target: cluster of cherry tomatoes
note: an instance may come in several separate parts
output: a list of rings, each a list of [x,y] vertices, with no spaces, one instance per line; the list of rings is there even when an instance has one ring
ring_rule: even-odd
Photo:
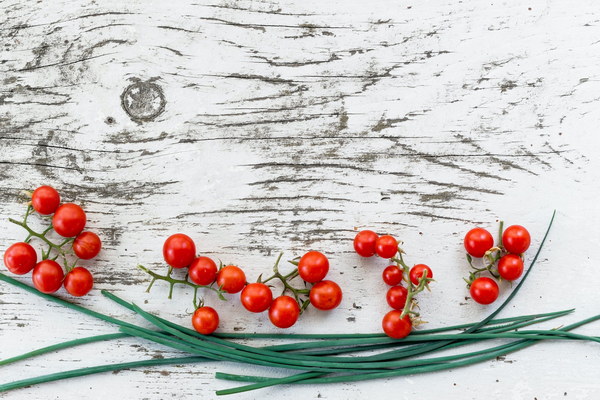
[[[471,297],[479,304],[491,304],[499,297],[499,288],[496,280],[503,279],[509,281],[513,281],[521,277],[524,270],[523,253],[529,248],[531,240],[529,232],[521,225],[511,225],[502,232],[500,242],[494,247],[494,239],[488,230],[479,227],[472,229],[465,235],[464,245],[469,263],[474,270],[470,274],[469,279],[465,279],[469,287]],[[483,265],[480,269],[472,265],[472,258],[483,258]],[[487,271],[493,278],[479,275]]]
[[[268,310],[268,316],[273,325],[280,328],[289,328],[295,324],[301,312],[310,304],[320,310],[330,310],[337,307],[342,302],[342,289],[332,280],[324,280],[329,270],[329,262],[326,256],[317,251],[310,251],[303,255],[297,263],[297,269],[286,275],[280,274],[276,266],[274,276],[252,283],[248,283],[244,272],[240,267],[233,265],[218,266],[212,259],[204,256],[197,257],[195,242],[187,235],[179,233],[171,236],[165,241],[163,248],[164,259],[169,266],[176,269],[187,268],[187,279],[195,285],[209,287],[216,284],[218,291],[233,294],[241,292],[240,301],[247,310],[254,313],[260,313]],[[195,310],[192,319],[192,325],[200,334],[209,334],[215,331],[219,324],[219,315],[213,307],[202,305]],[[284,292],[291,291],[295,297],[283,294],[274,298],[271,286],[266,284],[273,279],[280,279],[285,286]],[[299,275],[306,282],[314,285],[309,289],[296,289],[287,282]],[[308,295],[308,300],[300,301],[300,295]]]
[[[411,316],[419,316],[416,312],[412,311],[413,296],[427,286],[433,278],[433,273],[430,267],[424,264],[418,264],[410,268],[404,263],[397,241],[394,237],[387,235],[380,236],[371,230],[363,230],[358,233],[354,240],[354,248],[357,254],[364,257],[370,257],[376,254],[382,258],[390,259],[397,264],[388,265],[383,271],[383,281],[390,286],[386,295],[387,302],[392,309],[384,317],[382,321],[383,331],[392,338],[402,338],[410,334],[413,324]],[[407,284],[408,289],[401,285],[404,280]]]
[[[87,218],[83,209],[78,205],[71,203],[60,204],[60,195],[55,189],[49,186],[40,186],[33,193],[24,220],[20,221],[10,220],[26,229],[29,234],[25,241],[13,244],[6,251],[4,255],[4,263],[10,272],[20,275],[26,274],[33,270],[32,275],[33,284],[42,293],[55,293],[63,284],[67,292],[74,296],[83,296],[91,290],[93,285],[93,277],[87,268],[68,263],[68,258],[73,254],[79,259],[92,259],[101,251],[101,240],[95,233],[83,230],[86,224]],[[27,219],[33,210],[43,216],[52,215],[51,223],[42,233],[33,231],[27,224]],[[39,239],[49,247],[46,251],[42,250],[42,256],[39,262],[37,252],[29,242],[34,238]],[[51,241],[47,236],[52,230],[65,239],[58,244]],[[56,260],[64,261],[64,269]]]

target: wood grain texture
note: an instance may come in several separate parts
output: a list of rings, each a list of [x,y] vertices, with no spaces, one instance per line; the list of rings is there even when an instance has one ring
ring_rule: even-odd
[[[537,245],[553,208],[559,209],[556,227],[536,272],[505,315],[578,307],[571,321],[598,313],[598,279],[592,250],[598,241],[598,123],[600,116],[600,15],[595,1],[555,2],[550,0],[510,1],[499,3],[432,1],[215,1],[183,2],[53,1],[31,2],[1,0],[0,11],[0,216],[16,216],[24,212],[25,192],[45,182],[58,188],[65,199],[81,203],[89,214],[89,227],[100,234],[106,246],[98,259],[90,263],[98,288],[113,290],[169,318],[189,323],[190,293],[182,289],[173,301],[166,300],[166,287],[157,285],[149,295],[143,291],[148,278],[133,267],[140,263],[160,270],[162,241],[177,230],[192,235],[202,253],[244,266],[251,280],[269,270],[279,250],[295,256],[310,248],[324,250],[332,260],[331,276],[343,286],[346,296],[339,310],[328,314],[309,311],[293,332],[377,331],[385,307],[385,288],[379,277],[383,261],[359,260],[350,248],[355,229],[366,227],[401,237],[410,262],[425,262],[434,268],[437,281],[433,293],[421,296],[421,309],[431,326],[480,318],[490,311],[465,300],[467,293],[460,277],[468,272],[461,251],[462,234],[475,223],[494,229],[497,218],[529,226]],[[399,397],[463,399],[504,394],[516,399],[596,398],[600,393],[596,373],[600,360],[596,345],[574,343],[545,343],[509,356],[505,360],[447,372],[357,384],[269,389],[237,398],[361,398],[393,392]],[[138,398],[214,398],[214,390],[231,384],[214,380],[214,371],[249,372],[249,367],[215,363],[119,372],[38,386],[4,394],[0,398],[98,398],[102,396]],[[1,284],[0,289],[0,358],[70,338],[116,330],[111,326],[77,315]],[[171,355],[171,350],[126,338],[33,359],[1,370],[2,381],[94,364]],[[158,84],[165,99],[164,109],[153,120],[132,120],[121,104],[126,87],[141,82]],[[235,300],[219,305],[223,331],[273,331],[265,315],[247,315]],[[118,317],[132,318],[95,293],[78,302]],[[23,236],[17,228],[0,223],[0,251]],[[587,326],[582,332],[599,332]]]

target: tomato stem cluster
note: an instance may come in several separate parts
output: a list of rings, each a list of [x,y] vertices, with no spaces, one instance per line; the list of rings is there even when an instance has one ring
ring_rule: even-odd
[[[284,252],[281,252],[278,257],[274,265],[273,270],[274,274],[271,276],[263,280],[261,275],[258,280],[259,283],[266,283],[274,279],[278,279],[282,283],[284,287],[281,295],[285,295],[287,291],[291,292],[296,301],[300,305],[301,312],[305,310],[311,302],[308,298],[302,299],[301,296],[306,296],[310,293],[310,289],[305,288],[301,289],[293,287],[289,282],[300,274],[297,268],[296,268],[291,272],[285,275],[282,275],[279,270],[279,264]],[[297,266],[298,262],[291,260],[290,263]]]
[[[418,304],[414,297],[425,289],[430,290],[429,286],[429,282],[433,281],[433,279],[428,277],[428,271],[424,269],[421,277],[419,277],[418,283],[416,286],[409,277],[410,268],[404,261],[402,256],[403,250],[399,248],[397,256],[391,259],[397,266],[403,270],[403,279],[407,284],[407,288],[408,292],[405,306],[402,311],[401,318],[409,315],[414,318],[413,321],[413,325],[418,325],[423,322],[419,320],[420,314],[412,309],[418,308]]]

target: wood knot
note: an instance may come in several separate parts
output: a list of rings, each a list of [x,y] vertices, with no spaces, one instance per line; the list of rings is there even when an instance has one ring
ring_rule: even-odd
[[[121,104],[126,113],[130,116],[131,119],[137,122],[145,122],[154,120],[159,115],[163,112],[166,102],[162,89],[158,84],[150,81],[139,81],[138,81],[126,87],[121,96]]]

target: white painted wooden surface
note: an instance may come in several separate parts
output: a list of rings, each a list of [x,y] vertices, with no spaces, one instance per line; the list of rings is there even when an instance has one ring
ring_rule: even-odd
[[[567,323],[599,313],[597,262],[594,255],[598,240],[598,122],[600,118],[600,11],[595,0],[564,2],[545,0],[489,2],[413,1],[244,1],[180,2],[60,1],[29,2],[4,0],[0,2],[0,216],[17,216],[24,210],[22,192],[45,182],[57,187],[66,199],[82,203],[90,216],[88,226],[101,234],[106,248],[90,266],[97,280],[96,290],[79,303],[117,317],[135,319],[103,298],[98,289],[109,289],[166,317],[188,324],[189,293],[180,289],[172,301],[166,300],[166,286],[158,284],[150,295],[144,292],[147,277],[133,267],[139,263],[160,269],[162,241],[177,230],[191,234],[204,254],[242,265],[251,279],[269,270],[278,251],[294,256],[309,248],[325,251],[332,260],[331,276],[341,284],[346,295],[338,311],[328,313],[308,312],[290,332],[369,332],[377,330],[386,307],[380,274],[384,262],[360,260],[350,249],[355,227],[393,233],[404,241],[409,261],[431,264],[437,280],[432,293],[420,296],[422,311],[430,327],[482,319],[490,310],[465,299],[462,235],[476,223],[494,229],[498,218],[530,227],[536,248],[553,208],[558,208],[557,222],[535,272],[503,316],[577,307]],[[501,396],[516,399],[598,398],[600,349],[592,343],[543,343],[496,361],[434,374],[352,384],[273,388],[237,396],[242,400],[270,396],[280,399],[315,398],[428,398],[465,399]],[[213,364],[132,370],[42,385],[2,394],[0,398],[214,398],[214,390],[233,385],[213,378],[214,371],[257,372],[253,367]],[[1,283],[0,288],[0,359],[71,338],[116,331],[114,327],[45,302]],[[155,344],[128,339],[91,345],[0,368],[1,382],[84,366],[175,354]],[[121,107],[121,93],[136,80],[160,85],[166,102],[164,111],[152,121],[133,121]],[[218,306],[224,331],[274,331],[266,317],[244,313],[237,300],[221,303],[208,295],[207,302]],[[0,225],[0,252],[24,235],[6,222]],[[579,330],[598,335],[599,324]]]

